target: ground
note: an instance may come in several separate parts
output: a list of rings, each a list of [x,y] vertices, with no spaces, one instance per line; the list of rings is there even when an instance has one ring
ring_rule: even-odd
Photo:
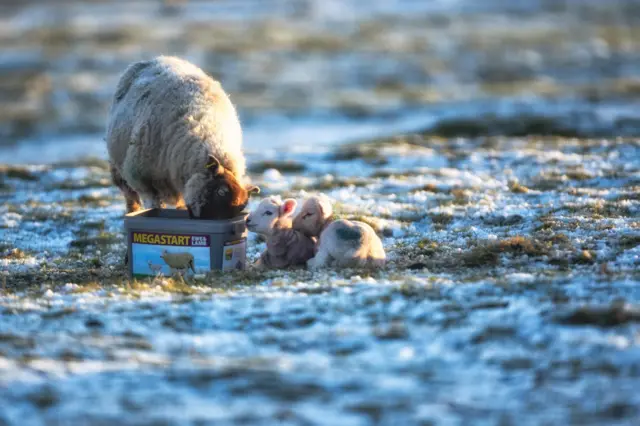
[[[634,424],[640,414],[637,388],[640,384],[640,285],[640,143],[622,139],[570,139],[559,137],[490,137],[446,139],[418,133],[332,148],[251,153],[248,158],[253,180],[268,194],[302,198],[321,191],[331,197],[338,215],[367,221],[380,233],[390,260],[383,270],[237,272],[184,283],[166,279],[128,282],[122,270],[124,200],[109,183],[106,162],[97,159],[41,166],[3,166],[1,221],[3,279],[0,306],[0,420],[9,423],[101,423],[115,421],[134,424],[216,420],[223,423],[344,424],[456,424],[469,421],[486,424]],[[254,260],[265,245],[252,235],[249,240],[249,257]]]
[[[638,0],[255,0],[179,1],[69,0],[53,2],[0,0],[0,425],[112,424],[473,425],[640,425],[640,143],[640,12]],[[321,192],[332,198],[338,215],[368,222],[379,232],[390,260],[383,270],[237,272],[186,282],[165,279],[129,281],[124,274],[124,201],[110,181],[103,138],[106,119],[117,79],[129,63],[162,54],[174,54],[192,61],[220,81],[239,111],[251,176],[264,193],[298,198]],[[249,258],[255,260],[265,244],[253,235],[249,237]]]

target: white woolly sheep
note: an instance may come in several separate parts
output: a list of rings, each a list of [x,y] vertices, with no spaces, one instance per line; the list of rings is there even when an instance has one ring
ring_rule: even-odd
[[[308,269],[316,269],[328,266],[332,264],[339,267],[355,267],[374,266],[379,267],[385,265],[386,255],[381,240],[370,226],[364,222],[345,220],[334,220],[331,204],[324,198],[315,196],[306,200],[300,212],[293,221],[293,228],[310,237],[319,237],[315,256],[307,262]]]
[[[195,65],[175,57],[160,56],[152,60],[133,63],[125,71],[118,82],[109,115],[106,137],[113,181],[125,195],[128,212],[139,210],[143,199],[145,207],[161,207],[166,203],[188,209],[192,218],[224,219],[236,216],[246,207],[249,194],[259,188],[241,184],[245,179],[245,160],[242,149],[242,132],[235,108],[220,84]]]
[[[195,275],[195,270],[194,257],[192,253],[186,252],[177,252],[171,253],[166,250],[163,250],[161,257],[166,264],[171,268],[171,273],[173,274],[177,271],[184,270],[185,272],[189,269],[191,269]]]
[[[289,198],[283,202],[278,197],[270,197],[262,200],[256,209],[252,211],[247,219],[247,226],[250,231],[263,235],[266,239],[267,248],[255,265],[259,267],[270,268],[285,268],[291,266],[305,265],[308,259],[313,257],[315,249],[315,241],[298,231],[293,230],[291,219],[297,204],[295,200]]]

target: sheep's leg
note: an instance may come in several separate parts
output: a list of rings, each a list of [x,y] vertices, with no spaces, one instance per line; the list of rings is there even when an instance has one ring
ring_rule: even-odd
[[[165,208],[165,204],[164,204],[159,196],[156,192],[152,192],[148,193],[144,193],[144,203],[145,207],[150,208],[158,209]]]
[[[310,269],[318,269],[323,267],[328,266],[331,260],[331,255],[327,250],[320,247],[317,254],[312,258],[307,261],[307,267]]]
[[[125,197],[127,214],[138,211],[142,208],[140,197],[138,193],[129,186],[120,173],[112,164],[110,170],[113,183],[118,187]],[[128,249],[127,247],[124,258],[124,264],[128,266],[129,256]]]
[[[142,206],[140,197],[138,193],[129,186],[120,173],[112,164],[110,170],[113,183],[118,187],[123,194],[125,198],[126,202],[126,209],[127,213],[131,213],[140,210]]]
[[[184,199],[181,197],[180,197],[175,205],[176,209],[182,210],[186,210],[187,208]]]

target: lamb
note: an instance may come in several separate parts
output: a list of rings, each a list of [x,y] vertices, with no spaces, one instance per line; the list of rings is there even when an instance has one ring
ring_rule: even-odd
[[[310,237],[319,237],[316,255],[306,263],[309,269],[316,269],[328,266],[332,263],[340,267],[362,267],[369,266],[380,267],[384,265],[386,260],[386,255],[381,241],[373,229],[367,224],[362,222],[346,220],[334,220],[332,208],[327,199],[315,196],[306,200],[300,212],[293,221],[293,229],[301,232]]]
[[[161,273],[162,273],[162,265],[157,264],[153,264],[149,259],[148,264],[149,268],[153,274],[158,275]]]
[[[315,241],[302,233],[292,229],[292,216],[297,204],[296,200],[290,199],[282,201],[274,196],[262,200],[258,206],[247,218],[247,226],[250,231],[266,236],[267,249],[256,262],[255,266],[263,268],[285,268],[291,266],[305,265],[308,260],[314,256]]]
[[[164,249],[161,256],[160,256],[163,260],[171,269],[172,274],[183,269],[186,273],[190,268],[195,275],[194,255],[188,252],[183,252],[171,253]]]
[[[220,84],[195,65],[177,57],[159,56],[152,60],[133,63],[125,71],[118,82],[109,115],[106,136],[112,179],[125,196],[127,213],[142,209],[141,199],[146,207],[160,208],[166,203],[188,209],[191,218],[225,219],[237,216],[246,206],[250,192],[259,192],[259,188],[249,185],[245,176],[245,160],[242,149],[242,133],[236,110]]]

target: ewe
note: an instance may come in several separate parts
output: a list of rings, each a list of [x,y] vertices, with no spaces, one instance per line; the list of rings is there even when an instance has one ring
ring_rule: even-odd
[[[245,160],[242,150],[242,133],[236,110],[220,84],[195,65],[175,57],[160,56],[152,60],[133,63],[125,71],[118,82],[109,115],[106,136],[113,182],[124,193],[128,212],[140,210],[142,198],[146,207],[162,207],[165,202],[188,210],[192,218],[225,219],[237,216],[246,206],[249,192],[259,191],[257,187],[245,186],[241,183],[245,178]]]

